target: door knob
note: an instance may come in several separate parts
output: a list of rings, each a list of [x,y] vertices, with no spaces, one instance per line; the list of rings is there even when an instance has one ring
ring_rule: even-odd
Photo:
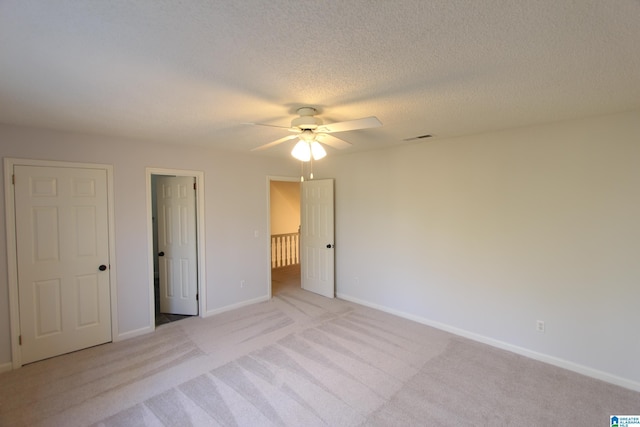
[[[327,243],[326,248],[330,248],[329,249],[333,247],[333,245],[332,244],[328,244]]]
[[[162,251],[158,253],[158,256],[163,256],[166,254]]]
[[[105,265],[100,265],[99,268],[100,271],[105,271],[107,268],[107,266]]]

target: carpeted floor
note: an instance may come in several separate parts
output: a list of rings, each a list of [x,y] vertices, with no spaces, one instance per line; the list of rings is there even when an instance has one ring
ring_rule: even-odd
[[[194,317],[161,326],[152,334],[121,342],[108,344],[28,365],[21,369],[0,375],[0,426],[219,426],[413,426],[487,426],[491,425],[536,426],[563,425],[608,426],[610,414],[640,414],[640,394],[436,330],[432,328],[345,301],[328,299],[300,290],[292,272],[280,276],[274,274],[273,300],[203,319]]]

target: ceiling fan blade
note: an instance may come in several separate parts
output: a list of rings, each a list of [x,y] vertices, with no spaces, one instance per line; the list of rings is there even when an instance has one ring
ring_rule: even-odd
[[[285,126],[274,125],[259,123],[250,122],[246,122],[245,125],[253,125],[258,126],[269,127],[287,130],[293,132],[299,132],[299,129],[289,127]]]
[[[378,118],[374,116],[367,117],[353,120],[338,122],[326,125],[321,126],[316,130],[319,132],[331,133],[336,132],[341,132],[362,129],[378,127],[382,126],[382,124]]]
[[[344,149],[349,147],[353,144],[338,138],[332,135],[326,134],[316,134],[316,140],[331,147],[338,149]]]
[[[294,139],[298,137],[297,133],[296,135],[289,135],[287,136],[274,141],[260,146],[252,149],[251,151],[258,151],[269,148],[289,140]]]

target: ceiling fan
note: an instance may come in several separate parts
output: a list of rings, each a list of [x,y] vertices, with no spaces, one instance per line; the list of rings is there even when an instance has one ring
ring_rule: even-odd
[[[278,126],[266,124],[254,123],[249,123],[255,125],[273,127],[284,129],[295,133],[252,149],[251,151],[257,151],[266,149],[296,138],[301,139],[292,152],[293,156],[307,162],[312,155],[315,161],[327,154],[318,142],[332,147],[338,149],[343,149],[352,145],[348,142],[331,135],[333,133],[372,128],[382,126],[382,123],[374,116],[324,125],[321,119],[317,117],[318,111],[312,107],[301,107],[296,110],[299,117],[293,119],[290,127]],[[296,156],[296,151],[302,152],[301,156]]]

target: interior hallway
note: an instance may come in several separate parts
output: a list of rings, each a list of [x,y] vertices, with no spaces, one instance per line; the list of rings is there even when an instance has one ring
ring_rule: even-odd
[[[272,277],[272,296],[275,296],[287,289],[295,288],[300,289],[301,287],[301,281],[300,264],[280,268],[272,269],[271,273]]]

